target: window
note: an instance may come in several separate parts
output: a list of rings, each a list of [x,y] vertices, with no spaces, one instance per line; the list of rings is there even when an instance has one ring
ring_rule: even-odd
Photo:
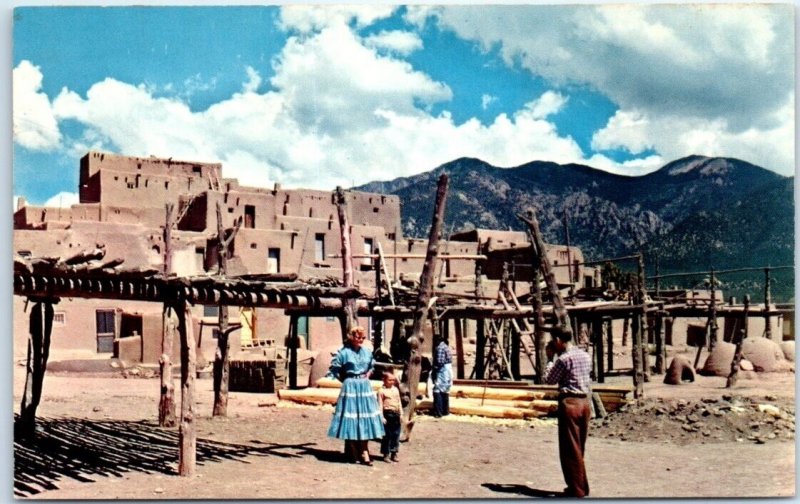
[[[219,315],[219,306],[215,305],[204,305],[203,308],[203,317],[218,317]]]
[[[32,254],[30,250],[21,250],[16,253],[21,257],[25,258],[29,258],[32,257]]]
[[[245,205],[244,214],[244,228],[255,228],[255,205]]]
[[[373,238],[368,238],[364,237],[363,251],[364,255],[369,256],[373,255],[374,246],[374,242]],[[373,261],[371,257],[364,257],[361,261],[361,270],[367,270],[372,269]]]
[[[115,311],[112,309],[98,309],[96,312],[96,329],[97,353],[104,353],[113,352],[113,343],[115,336]]]
[[[62,326],[66,325],[66,316],[65,312],[61,311],[56,311],[58,312],[54,312],[53,319],[53,325],[56,326]]]
[[[315,236],[315,261],[320,262],[325,261],[325,233],[316,233]]]
[[[195,261],[196,271],[205,271],[205,249],[199,247],[195,249]]]
[[[280,273],[280,248],[268,248],[267,267],[266,273]]]

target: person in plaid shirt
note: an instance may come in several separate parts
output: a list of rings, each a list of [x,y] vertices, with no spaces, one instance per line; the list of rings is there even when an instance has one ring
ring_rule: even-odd
[[[434,356],[432,368],[433,394],[433,417],[449,416],[449,392],[453,381],[452,366],[452,353],[446,338],[440,338],[438,343],[434,351]]]
[[[548,357],[559,356],[548,364],[544,379],[545,384],[557,384],[559,389],[558,412],[558,425],[559,455],[563,474],[567,486],[564,491],[566,497],[584,497],[589,495],[589,488],[584,461],[585,446],[591,413],[589,400],[591,396],[590,386],[591,382],[590,375],[592,364],[589,354],[572,343],[572,332],[556,327],[551,332],[553,339],[548,347]]]

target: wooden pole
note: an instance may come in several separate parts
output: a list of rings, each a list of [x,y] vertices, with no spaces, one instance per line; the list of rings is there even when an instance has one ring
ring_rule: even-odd
[[[376,317],[372,317],[373,352],[374,353],[378,353],[381,349],[383,342],[382,321]],[[373,265],[376,277],[375,298],[375,303],[378,307],[382,304],[381,297],[381,281],[382,277],[381,270],[381,262],[380,256],[374,259]],[[387,285],[391,283],[387,277]],[[380,246],[377,242],[378,251]]]
[[[528,225],[528,232],[531,239],[533,253],[539,257],[538,264],[552,297],[554,312],[558,323],[562,331],[567,332],[574,333],[570,325],[569,316],[559,289],[557,283],[554,272],[546,253],[546,246],[542,237],[534,210],[530,208],[526,216],[520,215],[517,216]]]
[[[642,355],[641,364],[642,362],[642,377],[644,382],[649,382],[649,375],[650,371],[648,345],[649,341],[648,337],[649,333],[649,319],[647,315],[646,310],[642,309],[640,316],[640,340]],[[637,277],[638,305],[644,306],[646,294],[646,285],[643,254],[639,252],[637,260]]]
[[[623,326],[622,337],[621,346],[626,347],[628,343],[628,335],[629,331],[630,321],[629,317],[624,317],[623,322]]]
[[[221,303],[218,307],[218,337],[213,366],[214,403],[212,416],[227,417],[227,410],[230,367],[229,356],[230,348],[229,333],[229,311],[228,306]],[[231,233],[226,237],[222,216],[221,203],[217,200],[216,205],[217,227],[217,256],[219,275],[223,278],[227,278],[227,260],[231,245],[241,225],[241,218],[237,220]]]
[[[159,359],[161,381],[160,384],[161,399],[159,405],[159,425],[162,427],[173,427],[177,426],[175,395],[172,373],[172,365],[170,356],[176,331],[178,326],[178,319],[173,308],[170,304],[165,303],[162,315],[162,325],[163,329],[162,338],[162,353]]]
[[[604,354],[604,336],[603,332],[604,326],[602,319],[596,317],[591,320],[593,338],[595,347],[596,362],[597,370],[597,379],[598,383],[605,383]]]
[[[748,315],[750,299],[749,295],[744,295],[744,305],[742,318],[743,324],[742,329],[734,334],[735,342],[736,346],[731,365],[731,370],[726,382],[726,388],[731,388],[736,385],[738,377],[738,369],[739,369],[742,356],[742,352],[743,340],[748,337]]]
[[[484,364],[485,360],[486,332],[486,321],[482,318],[478,318],[476,321],[476,348],[474,368],[474,379],[483,379],[485,375],[485,368]]]
[[[421,347],[424,341],[423,326],[428,313],[432,290],[435,264],[445,211],[445,204],[448,187],[448,174],[442,174],[438,181],[432,225],[430,231],[426,258],[422,270],[412,333],[408,340],[410,354],[406,369],[409,371],[403,375],[403,381],[407,390],[411,391],[408,405],[404,411],[402,439],[408,439],[413,425],[413,417],[416,404],[416,392],[421,370]]]
[[[633,376],[634,398],[639,399],[643,398],[643,371],[642,354],[641,316],[638,312],[633,315],[631,322],[632,344],[632,358]]]
[[[159,426],[164,427],[174,427],[177,423],[171,358],[175,331],[177,323],[171,306],[165,303],[162,314],[162,352],[159,359],[160,377]],[[173,226],[172,215],[174,205],[168,202],[165,206],[165,223],[163,235],[164,245],[164,276],[168,278],[172,273],[171,231]]]
[[[655,374],[662,375],[665,371],[665,355],[664,332],[663,314],[655,314],[654,325],[655,347],[656,351],[655,370]]]
[[[350,228],[347,213],[347,203],[345,193],[341,186],[337,186],[335,192],[335,200],[340,228],[341,250],[343,269],[343,285],[351,288],[354,284],[354,273],[350,235]],[[356,312],[353,299],[349,298],[344,300],[345,322],[345,330],[342,339],[344,343],[349,335],[350,330],[358,324]]]
[[[46,370],[52,331],[53,311],[52,300],[36,301],[32,308],[29,320],[29,332],[25,386],[20,411],[19,432],[25,438],[32,438],[35,434],[35,423],[36,411],[40,403],[43,386],[43,381]]]
[[[464,353],[463,344],[465,319],[454,319],[455,335],[456,361],[456,379],[463,379],[465,372]]]
[[[764,298],[764,309],[765,313],[769,313],[771,303],[770,268],[768,267],[764,269],[765,275]],[[764,336],[769,339],[773,338],[772,337],[772,328],[771,319],[770,315],[766,314],[765,317],[765,329]]]
[[[532,309],[535,315],[534,336],[534,340],[535,370],[536,374],[535,379],[535,384],[542,384],[543,382],[547,361],[545,349],[546,346],[544,334],[544,327],[545,321],[543,309],[543,304],[542,293],[540,283],[540,269],[538,263],[538,258],[534,257],[535,264],[532,273],[531,295],[532,303]]]
[[[179,431],[179,467],[178,471],[180,476],[191,476],[195,473],[196,461],[196,427],[194,421],[194,397],[196,374],[196,345],[193,331],[190,307],[186,302],[177,302],[174,308],[178,315],[181,346],[181,419]]]
[[[614,350],[613,327],[613,319],[610,317],[603,317],[603,324],[606,331],[607,343],[606,347],[607,359],[607,371],[612,371],[614,368],[614,356],[613,352]]]
[[[709,307],[709,319],[710,329],[709,348],[709,352],[713,351],[718,339],[718,331],[716,307],[716,281],[714,268],[712,266],[710,273],[710,293],[711,297]]]
[[[290,315],[290,326],[288,348],[289,346],[289,389],[297,389],[297,363],[298,359],[297,355],[298,339],[298,326],[299,316],[295,315]]]
[[[568,212],[566,208],[564,208],[564,223],[567,252],[568,276],[570,283],[573,283],[573,269],[571,256],[570,241],[569,229],[568,216]]]

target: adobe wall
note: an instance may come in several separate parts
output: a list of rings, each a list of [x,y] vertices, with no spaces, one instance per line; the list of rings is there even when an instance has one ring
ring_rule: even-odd
[[[221,174],[221,164],[154,158],[141,158],[97,152],[90,152],[80,160],[80,175],[79,198],[82,203],[115,202],[123,207],[126,203],[161,207],[172,195],[180,193],[197,193],[219,185]]]
[[[116,310],[124,307],[125,311],[136,312],[146,312],[154,310],[160,311],[160,306],[154,303],[142,302],[123,302],[112,300],[80,299],[63,298],[60,302],[54,305],[54,321],[51,340],[51,356],[59,351],[82,350],[93,352],[97,350],[97,339],[96,310]],[[25,312],[25,297],[14,296],[12,309],[14,342],[13,349],[15,360],[26,359],[27,341],[29,333],[29,317],[31,304]]]

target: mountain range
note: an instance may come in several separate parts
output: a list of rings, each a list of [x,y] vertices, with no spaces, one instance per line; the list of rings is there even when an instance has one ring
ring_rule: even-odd
[[[571,244],[581,248],[587,261],[616,257],[644,251],[648,274],[653,274],[657,259],[661,273],[791,265],[794,261],[794,179],[737,159],[693,155],[671,162],[654,172],[641,176],[621,176],[583,165],[535,161],[513,168],[498,168],[478,159],[460,158],[418,175],[365,184],[355,189],[401,196],[401,214],[404,236],[427,237],[432,217],[437,179],[441,173],[448,173],[450,179],[444,223],[445,236],[452,232],[477,228],[525,230],[517,215],[532,207],[536,212],[545,241],[565,244],[567,228]],[[772,275],[774,295],[786,301],[793,297],[793,273],[783,270]],[[763,273],[739,275],[738,282],[754,291],[763,282]]]

